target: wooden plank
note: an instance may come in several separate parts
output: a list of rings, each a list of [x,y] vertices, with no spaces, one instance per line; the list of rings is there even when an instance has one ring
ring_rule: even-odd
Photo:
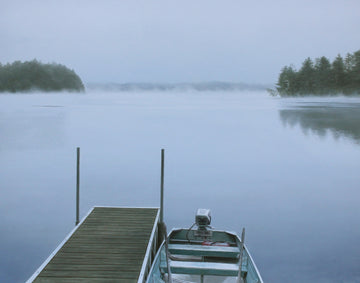
[[[121,208],[95,207],[88,216],[73,233],[36,277],[33,282],[115,282],[137,282],[143,263],[153,229],[157,226],[158,208]]]
[[[137,279],[139,275],[135,273],[137,272],[129,271],[127,272],[122,270],[122,271],[96,270],[68,270],[50,271],[44,270],[42,276],[38,276],[41,278],[42,277],[55,277],[59,279],[64,278],[69,278],[76,279],[77,277],[84,278],[89,278],[89,280],[92,278],[107,278],[111,279],[111,278],[115,281],[120,278],[121,279],[129,278],[130,279]]]

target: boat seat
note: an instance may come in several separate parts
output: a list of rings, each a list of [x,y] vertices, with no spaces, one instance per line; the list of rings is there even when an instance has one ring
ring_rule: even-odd
[[[171,272],[175,274],[184,274],[205,275],[228,276],[238,276],[239,266],[236,264],[223,263],[211,262],[202,262],[174,261],[170,261]],[[167,273],[166,262],[162,263],[161,268],[162,272]]]
[[[200,245],[180,244],[169,244],[168,249],[171,254],[200,256],[217,257],[238,258],[240,253],[239,248],[235,247],[219,246],[206,246]]]

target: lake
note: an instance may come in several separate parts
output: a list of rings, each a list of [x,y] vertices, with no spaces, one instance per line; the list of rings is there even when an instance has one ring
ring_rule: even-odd
[[[94,91],[83,94],[0,94],[0,282],[22,282],[28,279],[71,230],[75,222],[76,147],[81,147],[81,198],[80,217],[84,216],[93,205],[120,206],[159,206],[160,168],[160,149],[165,148],[165,218],[168,227],[191,227],[197,208],[211,208],[213,227],[239,232],[246,226],[246,243],[265,282],[360,282],[360,98],[333,97],[283,98],[271,97],[265,92],[175,92],[108,92]]]

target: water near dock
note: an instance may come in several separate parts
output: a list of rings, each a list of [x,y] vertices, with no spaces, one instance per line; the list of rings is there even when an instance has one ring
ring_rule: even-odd
[[[267,282],[360,282],[360,244],[360,204],[360,98],[299,98],[283,99],[271,97],[265,92],[172,92],[116,93],[96,92],[84,94],[58,94],[0,95],[0,252],[0,282],[25,282],[73,228],[75,223],[76,146],[81,146],[81,218],[93,205],[154,207],[159,205],[160,169],[160,148],[166,148],[165,175],[165,218],[168,228],[190,226],[193,222],[196,209],[202,207],[211,209],[215,228],[240,231],[244,225],[247,230],[247,245],[266,283]]]

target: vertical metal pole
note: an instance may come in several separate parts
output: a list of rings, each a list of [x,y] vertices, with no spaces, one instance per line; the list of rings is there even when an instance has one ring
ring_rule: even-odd
[[[76,184],[76,223],[74,224],[78,225],[79,223],[79,201],[80,195],[79,191],[80,187],[80,149],[81,148],[77,147],[77,167]]]
[[[164,202],[164,149],[161,149],[161,191],[160,208],[160,221],[162,224],[163,220]]]

